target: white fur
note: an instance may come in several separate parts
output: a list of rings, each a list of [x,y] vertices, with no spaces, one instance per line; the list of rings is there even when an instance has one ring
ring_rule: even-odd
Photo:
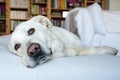
[[[31,66],[31,67],[35,65],[33,61],[29,57],[27,54],[27,50],[28,46],[32,43],[38,43],[46,53],[50,53],[50,49],[52,51],[52,55],[47,57],[47,59],[58,58],[56,57],[73,56],[82,55],[99,54],[113,54],[113,55],[117,53],[117,50],[113,48],[109,47],[101,46],[103,47],[87,47],[83,46],[80,40],[77,36],[70,32],[62,28],[52,26],[52,25],[48,19],[46,17],[42,16],[37,16],[33,18],[32,19],[22,23],[16,27],[15,31],[12,33],[10,42],[9,46],[9,50],[15,54],[16,54],[23,57],[23,63],[27,66]],[[35,33],[29,36],[27,32],[30,28],[34,28],[35,29]],[[16,43],[20,43],[21,45],[21,47],[16,51],[14,48],[14,47]],[[41,63],[43,62],[38,62]]]

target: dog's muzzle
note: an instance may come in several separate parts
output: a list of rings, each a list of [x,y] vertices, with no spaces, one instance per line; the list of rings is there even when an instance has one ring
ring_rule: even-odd
[[[43,51],[42,50],[39,44],[35,43],[33,43],[28,47],[27,52],[28,56],[34,60],[34,61],[38,61],[42,59],[43,61],[46,56],[47,56],[45,52]]]
[[[51,55],[53,54],[49,53],[46,53],[41,47],[38,43],[31,43],[29,47],[27,49],[27,53],[29,57],[31,60],[32,61],[34,62],[34,66],[27,65],[29,66],[27,67],[35,67],[35,65],[44,63],[45,62],[49,60]]]

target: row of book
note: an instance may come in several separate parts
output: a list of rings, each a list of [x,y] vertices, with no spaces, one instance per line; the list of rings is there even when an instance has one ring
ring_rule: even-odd
[[[32,3],[36,3],[43,2],[47,2],[47,0],[31,0]]]
[[[5,28],[6,24],[5,26],[5,21],[0,21],[0,32],[5,32],[6,28],[5,30],[6,26]]]
[[[54,26],[60,27],[64,27],[65,25],[65,21],[64,20],[56,19],[52,19],[51,21]]]
[[[12,10],[10,13],[10,18],[13,19],[27,19],[28,16],[27,11],[22,11]]]
[[[28,0],[10,0],[10,7],[13,8],[28,8]]]
[[[0,10],[0,18],[5,18],[5,10],[1,9]]]
[[[31,14],[39,14],[46,15],[46,6],[33,5],[32,3],[31,8]]]
[[[80,1],[74,0],[50,0],[53,2],[51,2],[52,4],[52,8],[57,9],[69,9],[67,8],[71,9],[75,7],[79,7],[83,5],[80,4]]]
[[[15,31],[14,30],[18,24],[19,25],[21,22],[25,22],[23,21],[19,21],[11,20],[11,31]]]
[[[67,0],[51,0],[52,6],[52,8],[57,9],[66,9],[67,7]]]

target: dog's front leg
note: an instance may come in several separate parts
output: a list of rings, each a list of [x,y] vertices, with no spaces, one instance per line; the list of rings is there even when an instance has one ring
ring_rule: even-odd
[[[65,55],[63,49],[64,51],[64,48],[63,43],[62,43],[59,41],[56,40],[52,42],[51,47],[52,54],[52,58],[64,57]]]
[[[79,55],[85,55],[98,54],[105,54],[116,55],[118,51],[117,49],[111,47],[103,46],[98,46],[96,47],[88,47],[84,48],[80,51]]]

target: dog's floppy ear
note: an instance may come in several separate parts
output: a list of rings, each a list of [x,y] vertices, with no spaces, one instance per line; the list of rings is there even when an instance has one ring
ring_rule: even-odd
[[[48,18],[44,16],[40,15],[34,17],[30,20],[32,20],[41,24],[47,27],[52,27],[52,24]]]

